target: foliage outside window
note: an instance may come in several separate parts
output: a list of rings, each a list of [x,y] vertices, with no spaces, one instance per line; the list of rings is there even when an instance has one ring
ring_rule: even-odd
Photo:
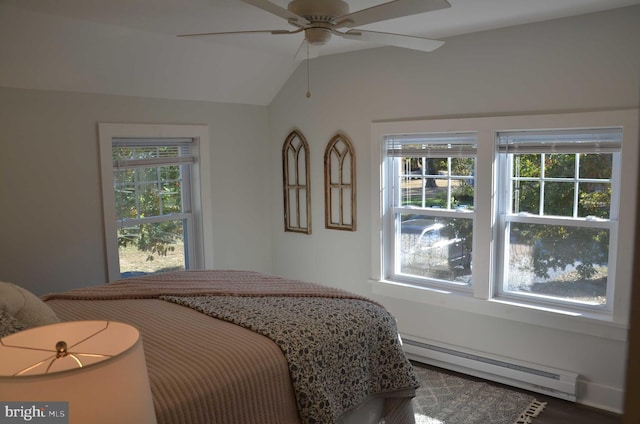
[[[612,276],[610,263],[615,263],[614,253],[617,228],[617,185],[615,170],[620,168],[621,129],[600,129],[599,130],[506,132],[498,134],[500,153],[500,180],[503,185],[500,202],[500,226],[504,235],[502,246],[502,283],[498,291],[503,296],[530,297],[543,302],[571,301],[576,307],[606,306],[610,299],[610,287],[608,283]]]
[[[190,151],[191,139],[165,139],[143,140],[114,139],[112,148],[113,158],[114,195],[116,213],[120,271],[123,276],[164,271],[189,269],[188,233],[191,225],[190,186],[190,167],[193,160]]]
[[[393,243],[386,243],[385,257],[392,274],[402,279],[408,279],[421,284],[470,286],[472,279],[472,256],[475,192],[474,187],[476,139],[474,134],[447,133],[389,137],[386,142],[386,150],[389,191],[387,200],[394,224],[386,227],[385,236]]]

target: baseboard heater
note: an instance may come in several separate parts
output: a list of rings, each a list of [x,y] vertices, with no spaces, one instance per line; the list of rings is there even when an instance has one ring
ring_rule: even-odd
[[[402,336],[403,346],[408,358],[415,361],[462,373],[543,394],[575,402],[576,398],[576,390],[578,374],[570,372],[489,355],[429,341],[420,341],[407,336]]]

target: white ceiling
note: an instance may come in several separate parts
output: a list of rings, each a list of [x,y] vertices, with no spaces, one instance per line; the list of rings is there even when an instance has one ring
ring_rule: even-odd
[[[303,38],[303,34],[289,35],[255,34],[196,38],[176,38],[177,34],[209,32],[286,29],[292,28],[281,18],[238,0],[0,0],[0,6],[7,6],[4,11],[12,13],[12,25],[15,38],[28,37],[30,43],[39,42],[34,34],[27,35],[28,28],[34,17],[43,20],[47,14],[58,23],[54,26],[62,33],[69,27],[83,25],[83,33],[92,28],[103,36],[127,30],[127,46],[131,49],[142,48],[152,41],[164,44],[163,54],[178,55],[182,61],[188,53],[198,57],[222,54],[232,60],[238,60],[237,66],[227,67],[204,60],[198,66],[211,68],[209,75],[224,76],[226,86],[235,87],[234,93],[218,89],[203,90],[201,78],[189,78],[194,86],[184,81],[172,89],[148,89],[154,92],[145,92],[145,84],[128,83],[127,90],[135,95],[257,104],[268,104],[298,64],[294,60],[294,56]],[[594,12],[640,4],[640,0],[449,0],[451,8],[382,22],[362,27],[369,30],[414,35],[438,39],[480,31]],[[322,47],[320,56],[379,46],[370,43],[333,37],[329,44]],[[78,91],[121,93],[115,88],[116,82],[94,81],[86,87],[78,87]],[[9,69],[5,75],[0,74],[0,85],[26,86],[27,76],[12,75]],[[352,12],[384,2],[380,0],[347,0]],[[141,64],[139,76],[133,69],[127,78],[148,78],[148,70]],[[272,0],[285,9],[289,0]],[[130,60],[131,56],[120,57],[116,54],[110,60]],[[265,89],[247,82],[257,78]],[[56,84],[52,77],[50,82],[40,82],[44,86]],[[154,49],[145,48],[145,58]],[[71,89],[63,85],[54,89]],[[148,43],[136,44],[144,38]],[[20,27],[15,23],[23,19]],[[55,38],[53,34],[41,36]]]

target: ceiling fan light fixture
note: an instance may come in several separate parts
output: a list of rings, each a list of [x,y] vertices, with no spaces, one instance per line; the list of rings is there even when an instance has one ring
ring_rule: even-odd
[[[320,28],[314,27],[312,28],[305,29],[305,37],[308,42],[313,45],[324,45],[330,40],[331,36],[331,30],[327,28]]]

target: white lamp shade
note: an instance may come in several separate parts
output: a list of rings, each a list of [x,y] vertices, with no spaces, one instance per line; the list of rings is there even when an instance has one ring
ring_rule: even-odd
[[[111,321],[74,321],[38,327],[16,333],[0,340],[0,401],[19,402],[68,402],[69,424],[136,423],[152,423],[156,422],[142,342],[138,330],[127,324]],[[66,356],[58,355],[56,344],[63,340],[68,346]]]

